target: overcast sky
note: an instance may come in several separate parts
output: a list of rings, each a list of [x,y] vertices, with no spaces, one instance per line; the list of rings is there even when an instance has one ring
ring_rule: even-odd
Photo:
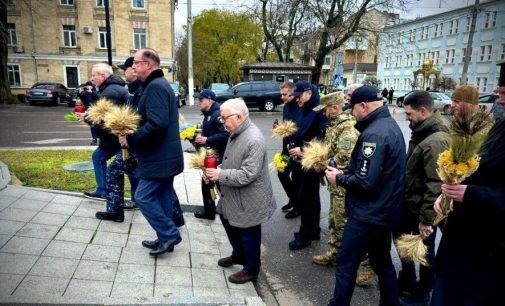
[[[420,1],[410,0],[414,3],[408,8],[408,12],[399,12],[402,18],[413,19],[417,17],[422,17],[436,14],[470,5],[476,2],[473,0],[418,0]],[[193,0],[191,3],[191,9],[193,17],[200,14],[202,10],[215,8],[233,10],[239,10],[242,5],[248,3],[252,2],[248,0]],[[187,24],[187,12],[188,0],[179,1],[178,7],[175,12],[175,22],[177,34],[183,33],[182,27]],[[480,2],[486,2],[490,0],[482,0]]]

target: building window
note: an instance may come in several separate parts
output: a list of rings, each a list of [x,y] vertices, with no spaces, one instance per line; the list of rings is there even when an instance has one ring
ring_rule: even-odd
[[[451,50],[446,50],[446,59],[445,63],[447,64],[451,64],[454,63],[454,58],[455,50],[453,49],[449,49]]]
[[[418,64],[416,65],[421,66],[422,66],[423,63],[426,58],[426,54],[424,53],[419,53],[418,56]]]
[[[17,44],[17,38],[15,24],[11,23],[7,23],[8,39],[8,43],[6,43],[10,46],[16,46]]]
[[[410,42],[414,42],[416,39],[416,29],[411,29],[409,32]]]
[[[402,67],[402,56],[400,55],[401,56],[396,56],[396,62],[395,67]]]
[[[393,45],[393,35],[392,33],[388,33],[388,43],[389,45]]]
[[[431,53],[431,59],[433,60],[433,64],[436,65],[440,64],[439,63],[439,51],[435,51]]]
[[[455,20],[451,20],[450,23],[449,34],[457,34],[458,32],[458,26],[459,24],[458,19],[453,19]]]
[[[385,68],[390,68],[391,66],[391,56],[390,58],[389,56],[385,58]]]
[[[146,29],[134,28],[133,31],[134,49],[136,50],[144,48],[146,48]]]
[[[435,25],[435,33],[434,37],[437,37],[442,36],[443,27],[443,23],[439,23]]]
[[[327,66],[331,65],[331,56],[326,56],[324,60],[324,65],[329,65]]]
[[[400,44],[402,43],[402,40],[403,32],[399,32],[397,38],[397,43]]]
[[[10,65],[8,63],[7,67],[9,82],[11,87],[20,87],[21,85],[21,81],[20,66],[16,64]]]
[[[75,5],[74,4],[74,0],[60,0],[60,5],[71,6]]]
[[[14,5],[14,0],[7,0],[7,5]]]
[[[488,45],[486,46],[481,46],[480,51],[480,61],[490,61],[491,59],[492,45]]]
[[[476,79],[478,90],[479,88],[479,92],[484,93],[488,92],[487,91],[487,77],[477,77]]]
[[[428,38],[428,34],[429,28],[428,26],[424,26],[423,28],[422,26],[422,30],[421,39],[426,39]]]
[[[104,0],[96,0],[96,7],[104,7]]]
[[[143,0],[132,0],[132,8],[139,9],[144,9],[145,7],[145,1]]]
[[[505,44],[502,44],[501,53],[501,60],[505,60]]]
[[[73,25],[63,25],[63,32],[64,46],[67,47],[76,47],[76,35],[75,26]]]
[[[102,49],[107,49],[106,31],[106,27],[99,27],[98,30],[99,48]]]
[[[407,67],[411,67],[413,62],[413,54],[408,54],[406,57],[406,65]]]
[[[462,51],[462,60],[464,60],[464,58],[466,55],[466,48],[463,48]],[[471,55],[472,52],[472,49],[470,49],[470,60],[471,58],[472,53]]]
[[[496,11],[492,11],[490,12],[486,12],[486,16],[485,21],[484,28],[492,28],[496,26],[496,19],[497,13]]]

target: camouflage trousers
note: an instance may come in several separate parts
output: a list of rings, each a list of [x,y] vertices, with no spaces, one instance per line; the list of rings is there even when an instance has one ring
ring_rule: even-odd
[[[337,196],[336,194],[330,193],[330,207],[328,217],[329,228],[329,232],[328,245],[329,243],[328,253],[335,255],[340,247],[342,240],[343,233],[345,224],[347,220],[347,215],[345,209],[344,197]]]
[[[133,175],[133,171],[135,170],[137,164],[136,160],[132,155],[128,160],[123,160],[121,152],[120,150],[116,155],[114,160],[108,165],[106,172],[107,188],[108,192],[106,196],[107,212],[117,213],[122,211],[124,207],[124,175],[128,174],[131,186],[132,200],[138,183],[138,178]]]

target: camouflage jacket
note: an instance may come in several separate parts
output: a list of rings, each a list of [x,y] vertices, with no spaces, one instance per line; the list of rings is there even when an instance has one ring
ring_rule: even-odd
[[[329,158],[333,158],[335,160],[338,169],[345,170],[349,167],[351,154],[355,144],[359,136],[359,132],[354,127],[356,122],[353,116],[347,112],[346,112],[330,119],[330,123],[327,128],[326,131],[324,143],[328,146],[329,151],[328,154]],[[328,190],[333,194],[343,197],[345,194],[345,189],[335,186],[337,185],[328,184]]]

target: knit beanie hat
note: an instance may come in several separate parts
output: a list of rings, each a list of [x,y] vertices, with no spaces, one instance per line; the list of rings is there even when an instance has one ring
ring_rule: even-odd
[[[452,95],[452,99],[456,100],[460,102],[465,102],[470,104],[477,105],[478,103],[479,93],[476,87],[467,85],[461,85],[456,88]]]

